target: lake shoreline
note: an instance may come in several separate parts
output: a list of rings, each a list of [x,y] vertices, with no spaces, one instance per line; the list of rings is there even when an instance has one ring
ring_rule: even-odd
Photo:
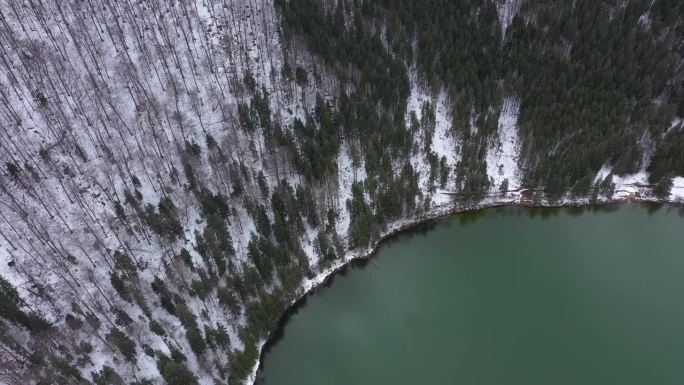
[[[273,346],[282,338],[282,332],[290,317],[306,304],[308,297],[321,287],[328,287],[336,275],[344,273],[348,267],[354,263],[366,263],[372,260],[382,245],[389,241],[406,234],[423,226],[427,226],[453,216],[465,214],[471,214],[498,208],[516,207],[530,209],[553,209],[572,208],[583,209],[602,208],[621,205],[626,203],[643,204],[651,204],[660,207],[665,205],[684,208],[684,202],[646,196],[648,197],[629,197],[607,198],[596,200],[585,198],[562,200],[555,202],[542,201],[536,202],[519,197],[512,199],[503,197],[490,199],[471,205],[450,204],[436,207],[428,213],[416,218],[401,220],[389,225],[386,229],[371,246],[361,250],[350,250],[335,264],[317,274],[314,278],[306,280],[301,287],[301,293],[297,293],[295,299],[288,305],[278,321],[275,329],[271,330],[267,338],[258,343],[259,357],[245,383],[249,385],[256,384],[265,357]]]

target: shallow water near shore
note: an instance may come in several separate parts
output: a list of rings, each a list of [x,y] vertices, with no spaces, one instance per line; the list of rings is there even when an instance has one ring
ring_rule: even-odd
[[[626,204],[595,210],[501,208],[460,215],[406,233],[383,244],[370,263],[357,263],[308,298],[284,323],[280,336],[265,355],[258,383],[269,385],[310,384],[414,384],[418,383],[509,384],[684,384],[684,220],[675,208]]]

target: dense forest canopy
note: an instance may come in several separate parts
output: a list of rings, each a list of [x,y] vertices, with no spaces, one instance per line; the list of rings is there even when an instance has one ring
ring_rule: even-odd
[[[367,95],[366,105],[381,104],[384,108],[374,116],[364,113],[365,121],[345,121],[360,130],[403,140],[402,122],[390,116],[404,116],[407,74],[417,70],[420,83],[436,93],[447,92],[453,108],[453,130],[464,139],[463,157],[458,172],[464,192],[483,191],[490,187],[482,173],[482,151],[505,96],[520,98],[519,132],[523,140],[525,180],[529,186],[543,186],[551,196],[557,198],[571,190],[581,195],[588,192],[594,176],[603,165],[611,165],[616,174],[634,173],[646,165],[656,171],[653,181],[669,173],[678,173],[672,165],[683,148],[658,151],[650,164],[645,156],[681,128],[671,126],[675,117],[684,115],[684,93],[681,67],[682,51],[682,3],[675,1],[520,1],[511,3],[519,8],[508,25],[503,25],[495,1],[444,0],[410,1],[393,0],[323,2],[306,0],[276,1],[282,10],[286,35],[305,39],[313,51],[338,68],[353,64],[356,77],[344,72],[343,79],[366,93],[352,92],[341,96],[355,99]],[[343,116],[359,117],[358,113],[342,109]],[[391,123],[378,126],[372,119]]]

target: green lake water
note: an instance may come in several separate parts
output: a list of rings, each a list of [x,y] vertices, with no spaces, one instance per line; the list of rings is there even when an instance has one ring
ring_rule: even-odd
[[[311,295],[285,322],[281,336],[266,353],[258,382],[267,385],[378,385],[382,384],[555,385],[668,385],[684,385],[684,220],[676,208],[665,207],[655,210],[635,205],[620,205],[610,210],[584,211],[508,208],[458,216],[441,221],[425,231],[412,231],[384,244],[371,262],[350,268],[335,277],[330,285]]]

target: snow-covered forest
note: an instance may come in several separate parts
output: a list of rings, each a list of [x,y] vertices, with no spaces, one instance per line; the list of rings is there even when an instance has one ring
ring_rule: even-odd
[[[684,197],[684,71],[684,5],[676,1],[643,1],[431,0],[427,1],[315,0],[0,0],[0,367],[0,384],[236,384],[254,381],[260,349],[288,305],[340,264],[369,251],[383,235],[407,223],[466,208],[505,203],[545,204],[633,199],[681,201]]]

